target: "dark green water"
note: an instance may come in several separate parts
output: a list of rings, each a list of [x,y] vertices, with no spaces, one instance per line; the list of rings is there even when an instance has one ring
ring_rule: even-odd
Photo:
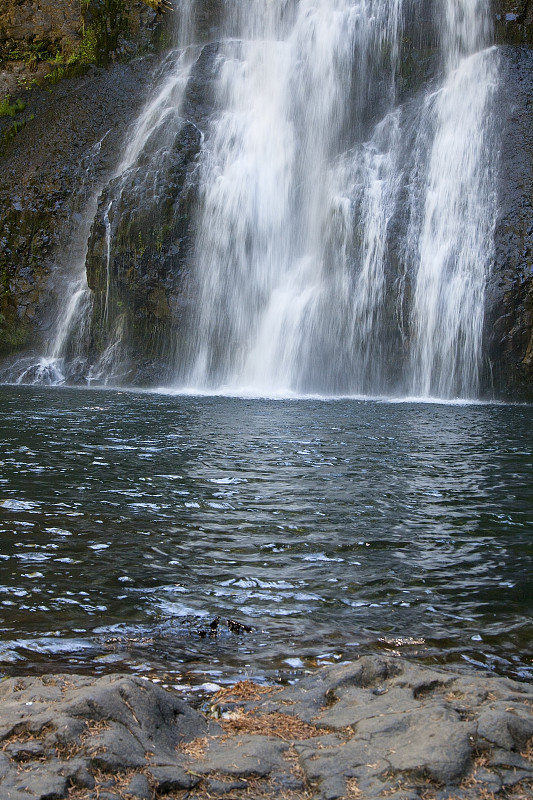
[[[9,674],[66,670],[124,670],[223,682],[244,674],[254,678],[298,675],[302,668],[355,657],[362,652],[391,651],[442,662],[482,665],[501,673],[527,678],[533,677],[533,407],[453,405],[351,401],[281,401],[182,397],[112,391],[1,387],[0,522],[0,669]],[[224,628],[215,639],[198,635],[217,613],[254,626],[252,633],[237,635]]]

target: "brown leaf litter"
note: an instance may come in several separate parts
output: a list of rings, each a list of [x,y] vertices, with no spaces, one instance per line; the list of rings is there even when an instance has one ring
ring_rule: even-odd
[[[263,714],[258,714],[253,710],[246,712],[235,712],[219,721],[227,735],[232,736],[246,734],[269,736],[275,736],[287,742],[313,738],[326,734],[329,730],[319,728],[303,721],[297,717],[279,712],[274,712]]]
[[[279,691],[281,687],[264,686],[249,680],[239,681],[232,686],[220,689],[213,697],[211,701],[211,705],[224,704],[230,702],[242,702],[257,701],[261,700],[261,695]]]

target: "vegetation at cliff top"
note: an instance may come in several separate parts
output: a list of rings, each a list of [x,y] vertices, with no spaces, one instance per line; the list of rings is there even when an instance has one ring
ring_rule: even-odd
[[[45,78],[51,83],[55,83],[62,79],[84,71],[90,65],[94,64],[100,66],[107,64],[111,54],[116,47],[120,36],[128,27],[128,3],[123,0],[107,0],[102,8],[88,0],[81,0],[82,20],[81,37],[75,51],[67,53],[58,49],[56,44],[48,45],[43,42],[32,43],[26,47],[12,49],[7,56],[9,60],[25,62],[31,72],[37,71],[39,62],[47,62],[55,68]],[[142,0],[144,4],[161,14],[174,9],[171,0]],[[4,114],[14,115],[7,110]],[[25,82],[21,79],[21,86]]]

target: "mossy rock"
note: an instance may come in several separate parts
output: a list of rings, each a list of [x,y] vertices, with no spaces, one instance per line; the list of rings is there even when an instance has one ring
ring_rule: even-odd
[[[493,7],[496,21],[495,26],[496,43],[500,44],[533,46],[533,0],[494,0]]]

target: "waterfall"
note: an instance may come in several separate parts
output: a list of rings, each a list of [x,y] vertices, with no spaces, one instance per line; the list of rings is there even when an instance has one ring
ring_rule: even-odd
[[[491,257],[495,208],[490,105],[496,81],[497,60],[494,49],[487,49],[490,35],[488,3],[483,0],[447,0],[436,25],[441,66],[433,80],[420,91],[416,111],[399,102],[397,89],[406,6],[402,0],[281,0],[277,3],[229,6],[228,27],[233,36],[222,44],[216,87],[216,107],[201,157],[201,195],[190,291],[194,301],[177,367],[177,384],[198,390],[249,391],[253,393],[392,394],[447,397],[474,397],[478,390],[484,307],[484,288]]]
[[[61,255],[54,278],[55,290],[59,299],[51,325],[51,331],[45,346],[45,351],[37,360],[32,356],[19,358],[9,369],[9,377],[17,384],[30,383],[45,385],[60,385],[66,383],[68,375],[82,374],[85,366],[84,347],[92,301],[86,278],[85,263],[90,226],[96,212],[98,192],[94,188],[94,169],[106,134],[89,150],[82,166],[82,178],[78,193],[78,201],[85,213],[75,215],[77,219],[69,245]]]
[[[423,219],[420,231],[416,231],[412,246],[418,260],[411,318],[413,343],[412,352],[412,390],[415,395],[458,396],[474,396],[478,389],[484,309],[484,290],[493,249],[493,232],[496,210],[494,167],[490,144],[490,101],[497,82],[497,60],[494,50],[481,49],[488,38],[488,13],[486,4],[480,0],[462,3],[449,0],[444,4],[443,38],[446,75],[443,85],[425,99],[421,130],[434,130],[429,146],[428,168],[423,197]]]
[[[153,92],[126,139],[122,157],[106,187],[87,206],[85,269],[75,271],[43,360],[21,379],[63,381],[66,361],[90,383],[164,385],[182,391],[249,393],[259,395],[313,394],[476,398],[482,370],[485,288],[494,250],[497,150],[493,104],[498,78],[498,54],[491,44],[490,1],[484,0],[273,0],[253,3],[225,0],[201,34],[195,28],[206,8],[193,0],[180,1],[178,46],[167,58]]]
[[[394,88],[401,23],[401,1],[302,0],[287,13],[288,3],[271,4],[279,12],[276,19],[270,6],[263,26],[256,21],[262,7],[242,20],[238,38],[225,44],[216,90],[218,108],[202,156],[202,203],[195,255],[195,311],[190,322],[184,382],[199,388],[246,388],[258,392],[311,391],[330,392],[373,389],[374,327],[378,327],[382,300],[386,229],[397,188],[398,113],[394,107]],[[347,153],[344,149],[347,137],[368,131],[368,114],[382,114],[368,141],[356,143]],[[381,82],[383,97],[375,98],[376,82]]]

